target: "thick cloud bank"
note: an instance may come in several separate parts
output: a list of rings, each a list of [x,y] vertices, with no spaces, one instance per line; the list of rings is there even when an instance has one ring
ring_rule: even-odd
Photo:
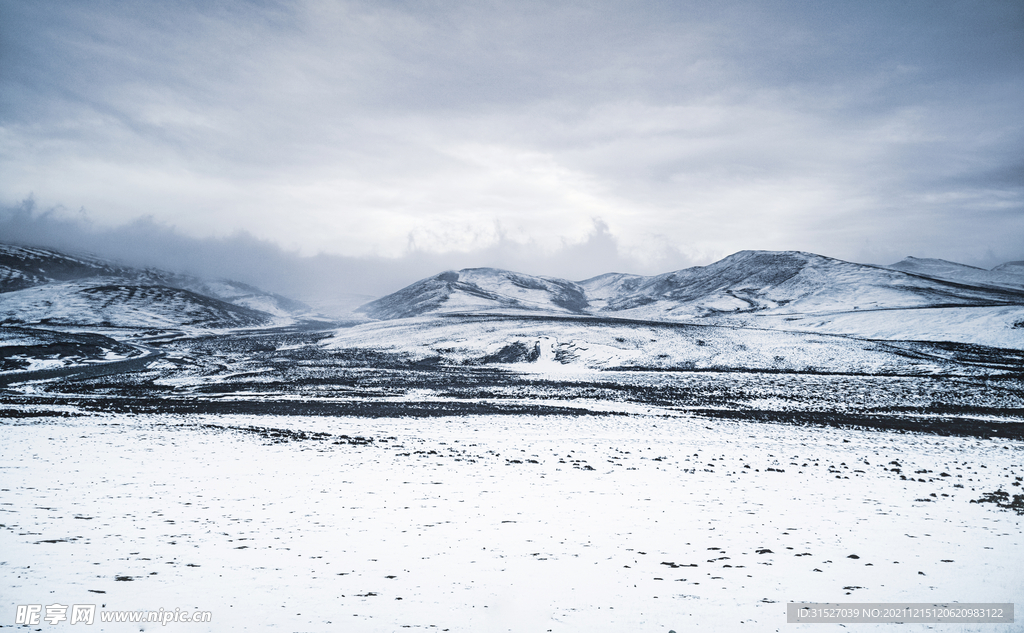
[[[762,0],[551,3],[419,3],[301,0],[294,2],[97,1],[53,3],[0,1],[0,203],[12,206],[31,196],[43,208],[85,208],[99,226],[124,226],[134,236],[169,225],[182,234],[256,251],[261,240],[309,257],[320,252],[357,258],[450,257],[478,253],[471,265],[536,264],[551,256],[569,268],[591,251],[568,254],[575,244],[598,249],[606,233],[621,255],[650,270],[676,259],[705,263],[742,249],[806,250],[850,260],[892,262],[910,254],[988,266],[1024,257],[1024,171],[1019,110],[1024,97],[1024,9],[1019,2],[975,1],[830,3]],[[549,272],[579,277],[571,268]]]

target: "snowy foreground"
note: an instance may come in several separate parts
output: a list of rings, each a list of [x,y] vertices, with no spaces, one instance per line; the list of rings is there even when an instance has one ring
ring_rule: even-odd
[[[998,489],[1018,494],[1024,470],[1024,443],[1016,440],[968,438],[704,419],[679,414],[652,416],[477,416],[373,419],[282,416],[102,415],[6,419],[0,454],[0,541],[3,600],[0,627],[13,627],[17,604],[96,604],[99,610],[211,610],[212,624],[96,624],[84,630],[479,631],[726,631],[839,630],[835,625],[786,625],[786,602],[1016,602],[1017,625],[846,625],[861,630],[1015,631],[1024,616],[1024,517],[990,503],[971,503]],[[30,630],[78,629],[44,622]]]

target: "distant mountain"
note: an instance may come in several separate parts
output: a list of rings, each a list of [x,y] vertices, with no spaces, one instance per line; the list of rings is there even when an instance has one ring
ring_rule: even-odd
[[[7,324],[101,325],[123,327],[170,327],[191,326],[209,328],[253,326],[271,323],[276,318],[290,318],[308,313],[311,309],[299,302],[244,284],[228,280],[213,281],[151,268],[138,269],[87,256],[73,255],[47,249],[0,244],[0,322]]]
[[[992,269],[993,272],[1006,273],[1024,277],[1024,261],[1016,261],[1012,262],[1008,262],[997,266]]]
[[[767,312],[775,314],[796,314],[854,310],[1017,304],[1024,303],[1024,291],[976,287],[935,279],[930,279],[882,267],[853,263],[809,253],[795,252],[742,251],[705,267],[696,267],[653,277],[630,293],[610,302],[604,310],[635,317],[672,320]]]
[[[588,301],[591,310],[600,310],[605,308],[612,302],[619,298],[633,294],[651,278],[638,275],[618,273],[608,273],[579,282],[579,286],[583,289]]]
[[[141,275],[141,271],[121,267],[95,258],[80,256],[73,256],[46,249],[24,247],[12,245],[0,244],[0,292],[8,292],[59,281],[66,281],[92,277],[131,277],[136,278]]]
[[[415,283],[397,292],[366,304],[356,310],[376,319],[395,319],[435,312],[472,311],[500,309],[506,311],[541,311],[563,313],[582,313],[587,309],[588,303],[584,289],[576,283],[558,279],[528,275],[490,268],[476,268],[457,271],[447,271]]]
[[[56,282],[0,294],[0,325],[52,325],[142,328],[176,328],[180,327],[223,328],[258,326],[271,323],[274,317],[268,313],[235,305],[186,290],[157,285],[126,284],[119,278],[94,278],[87,281]]]
[[[577,282],[492,269],[473,269],[443,272],[358,308],[372,319],[386,320],[459,314],[546,315],[566,320],[621,320],[712,325],[740,328],[833,334],[864,339],[954,342],[1024,350],[1024,288],[992,283],[991,272],[936,260],[910,260],[907,271],[894,267],[857,264],[804,252],[741,251],[712,264],[654,276],[611,273]],[[1024,265],[1009,264],[993,272],[1008,276],[1024,269]],[[971,283],[972,274],[984,279],[985,283]]]
[[[988,270],[938,259],[908,257],[903,260],[887,267],[907,272],[943,280],[969,284],[1011,288],[1016,289],[1024,289],[1024,262],[1010,262]]]
[[[303,303],[233,280],[211,280],[150,268],[138,269],[87,256],[67,254],[52,250],[0,244],[0,293],[61,281],[83,280],[92,278],[121,279],[125,283],[140,285],[158,285],[185,290],[240,306],[269,313],[275,316],[294,316],[310,313],[310,308]]]
[[[763,313],[780,314],[801,314],[837,311],[967,306],[1024,305],[1024,289],[975,285],[924,276],[886,267],[857,264],[809,253],[795,252],[742,251],[708,266],[690,268],[650,277],[612,273],[579,282],[527,275],[489,268],[445,272],[422,281],[359,308],[373,319],[392,319],[432,313],[483,311],[538,311],[552,313],[602,315],[650,320],[671,321]]]

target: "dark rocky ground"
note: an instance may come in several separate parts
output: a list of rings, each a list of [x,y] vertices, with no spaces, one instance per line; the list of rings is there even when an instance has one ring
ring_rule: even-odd
[[[119,374],[74,376],[35,383],[12,383],[0,391],[0,416],[15,417],[96,412],[297,415],[374,418],[395,417],[435,417],[480,414],[521,415],[627,415],[644,407],[673,416],[683,411],[699,417],[801,425],[868,428],[947,435],[1024,439],[1024,365],[1019,352],[963,345],[914,343],[901,345],[905,352],[948,357],[954,370],[943,375],[925,376],[736,371],[595,371],[553,375],[522,373],[523,364],[497,362],[487,366],[447,366],[435,360],[417,361],[371,350],[326,350],[319,344],[330,332],[300,327],[196,338],[152,337],[144,341],[153,353],[147,368],[135,363]],[[978,373],[978,367],[991,366],[991,374]],[[956,372],[957,362],[970,371]]]

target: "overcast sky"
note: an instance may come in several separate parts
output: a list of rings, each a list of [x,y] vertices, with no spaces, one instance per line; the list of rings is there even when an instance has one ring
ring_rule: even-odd
[[[286,257],[337,256],[336,262],[387,262],[413,279],[435,273],[423,265],[504,266],[577,279],[609,271],[650,273],[706,263],[742,249],[803,250],[855,261],[891,264],[905,256],[938,257],[987,267],[1024,256],[1024,4],[1016,0],[752,1],[388,2],[160,0],[0,0],[0,200],[10,238],[61,241],[76,226],[85,245],[115,250],[145,227],[150,251],[159,260],[162,244],[184,256],[218,244]]]

